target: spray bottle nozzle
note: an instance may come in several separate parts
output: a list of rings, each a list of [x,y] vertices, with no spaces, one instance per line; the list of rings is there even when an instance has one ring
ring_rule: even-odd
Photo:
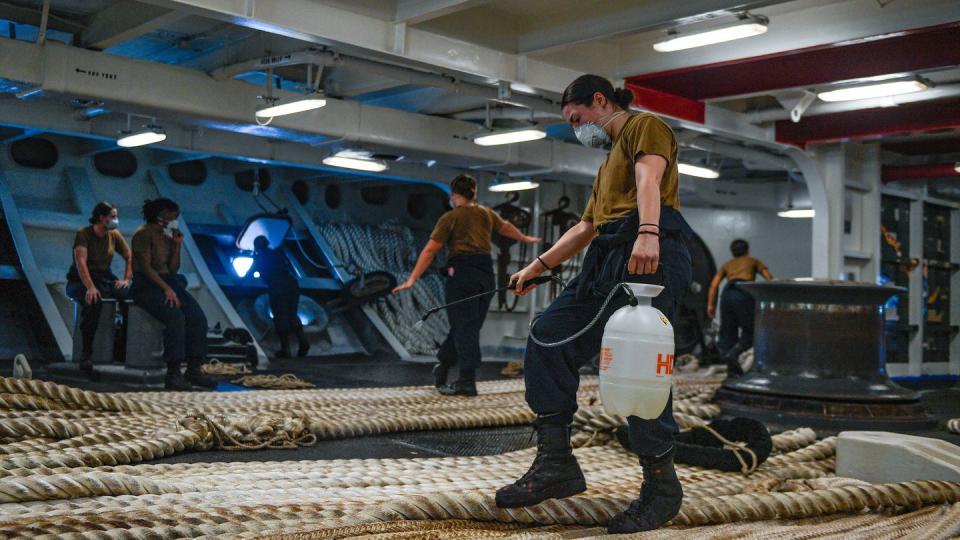
[[[634,293],[626,283],[621,283],[620,285],[626,293],[628,298],[627,302],[631,307],[635,307],[639,305],[639,301]]]

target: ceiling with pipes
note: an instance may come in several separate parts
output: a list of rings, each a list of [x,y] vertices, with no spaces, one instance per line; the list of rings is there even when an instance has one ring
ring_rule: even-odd
[[[325,169],[319,158],[348,150],[386,161],[396,177],[440,176],[455,169],[589,184],[603,154],[580,147],[560,115],[557,99],[567,83],[584,71],[603,75],[635,91],[635,108],[659,113],[674,127],[681,145],[681,161],[718,170],[721,182],[743,185],[789,184],[801,179],[785,154],[791,147],[815,152],[817,145],[850,140],[880,141],[885,163],[895,166],[936,165],[960,161],[960,1],[947,0],[401,0],[47,0],[8,0],[0,0],[0,121],[8,132],[30,129],[109,140],[118,128],[144,117],[164,126],[171,136],[170,149]],[[330,103],[308,119],[259,122],[253,113],[269,100],[306,93],[320,94]],[[752,37],[670,52],[656,51],[666,41],[748,23],[758,31]],[[532,127],[546,132],[546,140],[476,149],[471,140],[484,133]],[[913,85],[909,94],[826,102],[826,93],[886,82]],[[710,204],[707,184],[691,181],[685,202]],[[186,85],[197,93],[175,102],[165,84]],[[89,80],[93,73],[106,77],[137,73],[128,84]],[[42,40],[51,45],[41,53],[17,47]]]

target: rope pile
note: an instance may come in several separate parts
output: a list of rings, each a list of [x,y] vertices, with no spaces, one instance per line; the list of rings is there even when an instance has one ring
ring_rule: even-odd
[[[535,450],[531,448],[499,455],[418,459],[364,459],[308,461],[151,464],[147,461],[180,452],[219,449],[295,448],[324,439],[417,430],[526,424],[533,419],[523,399],[522,381],[478,382],[480,397],[440,397],[429,387],[268,391],[229,393],[93,393],[36,380],[0,379],[0,442],[0,537],[73,538],[254,538],[291,539],[372,536],[379,538],[577,538],[605,532],[600,527],[636,495],[643,477],[637,458],[612,441],[596,443],[622,422],[597,407],[597,378],[583,377],[575,428],[595,441],[575,450],[590,489],[581,495],[528,508],[498,509],[492,501],[495,489],[516,479],[528,468]],[[801,429],[774,436],[774,454],[748,475],[681,466],[677,469],[686,495],[679,515],[667,527],[644,538],[704,536],[784,538],[848,536],[947,538],[960,533],[960,483],[924,481],[874,485],[835,476],[835,439],[817,440],[812,430]],[[682,425],[701,425],[720,411],[710,401],[720,381],[692,375],[675,377],[675,414]]]
[[[276,390],[287,390],[315,388],[315,385],[307,381],[303,380],[291,373],[287,373],[279,376],[267,374],[247,375],[231,381],[235,384],[239,384],[245,387]]]
[[[206,374],[213,375],[234,375],[247,374],[252,372],[248,364],[242,363],[226,363],[222,362],[218,359],[214,358],[201,366],[201,371]]]
[[[383,270],[394,274],[400,283],[405,280],[414,266],[420,249],[426,242],[426,238],[416,238],[411,229],[394,222],[387,222],[376,227],[356,224],[323,222],[317,224],[321,235],[331,247],[340,261],[357,265],[364,272]],[[446,311],[442,310],[431,317],[417,331],[412,328],[424,311],[444,303],[443,283],[441,277],[435,272],[427,272],[407,293],[385,297],[373,304],[374,309],[410,353],[433,354],[445,338],[449,327]]]

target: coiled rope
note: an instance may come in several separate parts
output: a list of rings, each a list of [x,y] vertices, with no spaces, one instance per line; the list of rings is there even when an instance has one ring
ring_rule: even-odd
[[[493,505],[492,492],[523,474],[533,457],[533,448],[499,455],[448,458],[161,464],[142,463],[177,452],[222,449],[292,448],[326,438],[413,430],[524,424],[532,421],[520,381],[481,382],[478,398],[442,398],[426,387],[201,393],[96,394],[36,381],[18,386],[0,378],[0,384],[21,408],[0,407],[0,537],[145,539],[150,538],[335,538],[363,534],[379,538],[559,538],[601,525],[635,496],[643,477],[637,458],[606,437],[624,421],[597,408],[597,378],[583,377],[574,424],[579,437],[594,437],[590,445],[575,450],[590,489],[576,498],[548,501],[536,507],[504,510]],[[755,530],[768,531],[794,520],[834,519],[843,526],[823,528],[824,533],[857,535],[860,526],[878,534],[904,530],[935,538],[955,533],[956,517],[939,506],[960,501],[960,482],[912,482],[874,486],[834,476],[836,439],[817,441],[812,430],[802,429],[773,436],[774,454],[749,475],[678,466],[685,493],[683,508],[670,527],[708,527],[701,534],[751,520]],[[720,411],[709,401],[720,382],[697,376],[675,375],[676,416],[681,424],[701,425]],[[677,529],[665,528],[653,534],[674,534]]]

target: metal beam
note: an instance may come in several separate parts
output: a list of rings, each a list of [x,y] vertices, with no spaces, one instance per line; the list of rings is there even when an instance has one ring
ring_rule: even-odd
[[[581,72],[550,63],[485,47],[428,31],[352,12],[313,0],[248,0],[241,2],[234,0],[150,0],[151,3],[223,20],[231,23],[335,48],[347,53],[354,52],[423,69],[434,69],[476,77],[480,81],[491,81],[491,86],[502,80],[526,85],[537,90],[558,94]],[[404,38],[397,40],[398,25]]]
[[[31,8],[0,2],[0,19],[4,19],[39,27],[41,24],[41,10],[36,8]],[[85,30],[86,26],[81,23],[52,14],[48,14],[47,28],[73,34],[79,34]]]
[[[847,0],[835,2],[805,2],[798,9],[790,4],[758,12],[770,16],[769,31],[764,35],[703,47],[669,53],[657,53],[651,45],[664,34],[654,33],[628,39],[621,47],[619,56],[622,60],[616,75],[623,78],[649,73],[665,72],[775,54],[833,43],[857,42],[876,36],[899,33],[906,30],[953,23],[960,20],[960,4],[954,0],[920,0],[884,2],[882,8],[876,0]],[[751,72],[749,76],[766,76],[762,73]],[[846,65],[852,71],[856,69],[856,65]]]
[[[687,0],[680,2],[672,0],[656,0],[645,2],[640,6],[594,17],[586,17],[567,24],[545,28],[529,32],[518,37],[518,52],[524,54],[533,54],[561,47],[566,47],[589,41],[610,39],[628,33],[634,33],[677,25],[687,21],[708,18],[783,2],[784,1],[708,0]]]
[[[489,82],[492,89],[498,81],[509,81],[514,88],[527,88],[532,93],[551,98],[560,94],[572,80],[581,75],[581,71],[538,60],[525,55],[516,55],[466,42],[417,28],[412,28],[344,10],[313,0],[247,0],[241,3],[234,0],[148,0],[154,3],[309,42],[335,48],[340,52],[378,61],[382,60],[423,71],[459,74],[474,82]],[[720,133],[743,140],[753,140],[776,146],[770,131],[756,129],[735,112],[712,111],[708,105],[705,124],[691,123],[687,128],[709,133]],[[403,26],[404,37],[402,49],[395,49],[397,26]],[[529,143],[522,146],[532,149]]]
[[[960,97],[960,84],[946,84],[920,92],[895,96],[839,102],[819,102],[803,112],[803,118],[849,111],[893,107],[910,103],[955,97]],[[769,109],[745,114],[747,120],[752,123],[763,123],[790,119],[790,111],[783,109]]]
[[[804,119],[797,123],[782,121],[776,123],[776,137],[779,142],[803,147],[810,143],[820,143],[840,140],[869,138],[898,133],[920,132],[960,128],[960,98],[914,103],[891,108],[884,108],[824,115]]]
[[[129,0],[115,3],[98,12],[91,20],[87,29],[82,33],[81,44],[85,47],[99,49],[105,49],[136,38],[180,20],[186,17],[185,13],[149,4]]]
[[[547,112],[556,112],[559,108],[557,103],[540,97],[517,94],[501,99],[496,88],[489,85],[467,82],[448,75],[427,72],[336,53],[331,51],[305,50],[286,54],[264,56],[216,69],[210,73],[216,80],[225,80],[244,73],[294,65],[308,65],[352,69],[385,77],[398,82],[442,89],[453,93],[482,98]]]
[[[404,22],[408,24],[416,24],[489,3],[492,0],[397,0],[394,22]]]
[[[653,73],[632,77],[628,80],[634,84],[698,100],[758,93],[788,88],[812,87],[833,82],[960,65],[960,23],[943,27],[929,28],[886,36],[876,36],[872,39],[843,43],[836,43],[710,65],[702,65],[661,73]]]
[[[333,140],[337,145],[399,150],[415,159],[433,159],[452,167],[479,166],[503,171],[553,168],[564,173],[557,180],[585,181],[592,178],[605,157],[605,152],[554,140],[543,140],[521,144],[514,150],[502,147],[480,147],[469,139],[479,129],[476,124],[327,98],[326,107],[306,113],[276,118],[270,126],[257,126],[253,120],[260,88],[238,81],[216,81],[204,73],[168,65],[136,60],[52,43],[41,49],[30,44],[0,39],[0,77],[39,85],[50,93],[93,98],[106,102],[112,110],[130,110],[162,117],[167,120],[183,119],[210,129],[228,130],[271,138],[315,144]],[[250,155],[272,154],[271,146],[266,145]],[[198,134],[183,134],[204,145]],[[105,117],[96,117],[85,123],[95,125]],[[46,119],[38,118],[26,124],[42,124]],[[281,96],[289,98],[295,94],[280,92]]]
[[[0,205],[9,231],[20,262],[20,267],[48,324],[54,339],[64,359],[68,362],[72,360],[73,341],[70,333],[58,309],[47,285],[44,276],[35,259],[28,239],[22,223],[20,213],[12,194],[7,185],[4,173],[0,170]]]

